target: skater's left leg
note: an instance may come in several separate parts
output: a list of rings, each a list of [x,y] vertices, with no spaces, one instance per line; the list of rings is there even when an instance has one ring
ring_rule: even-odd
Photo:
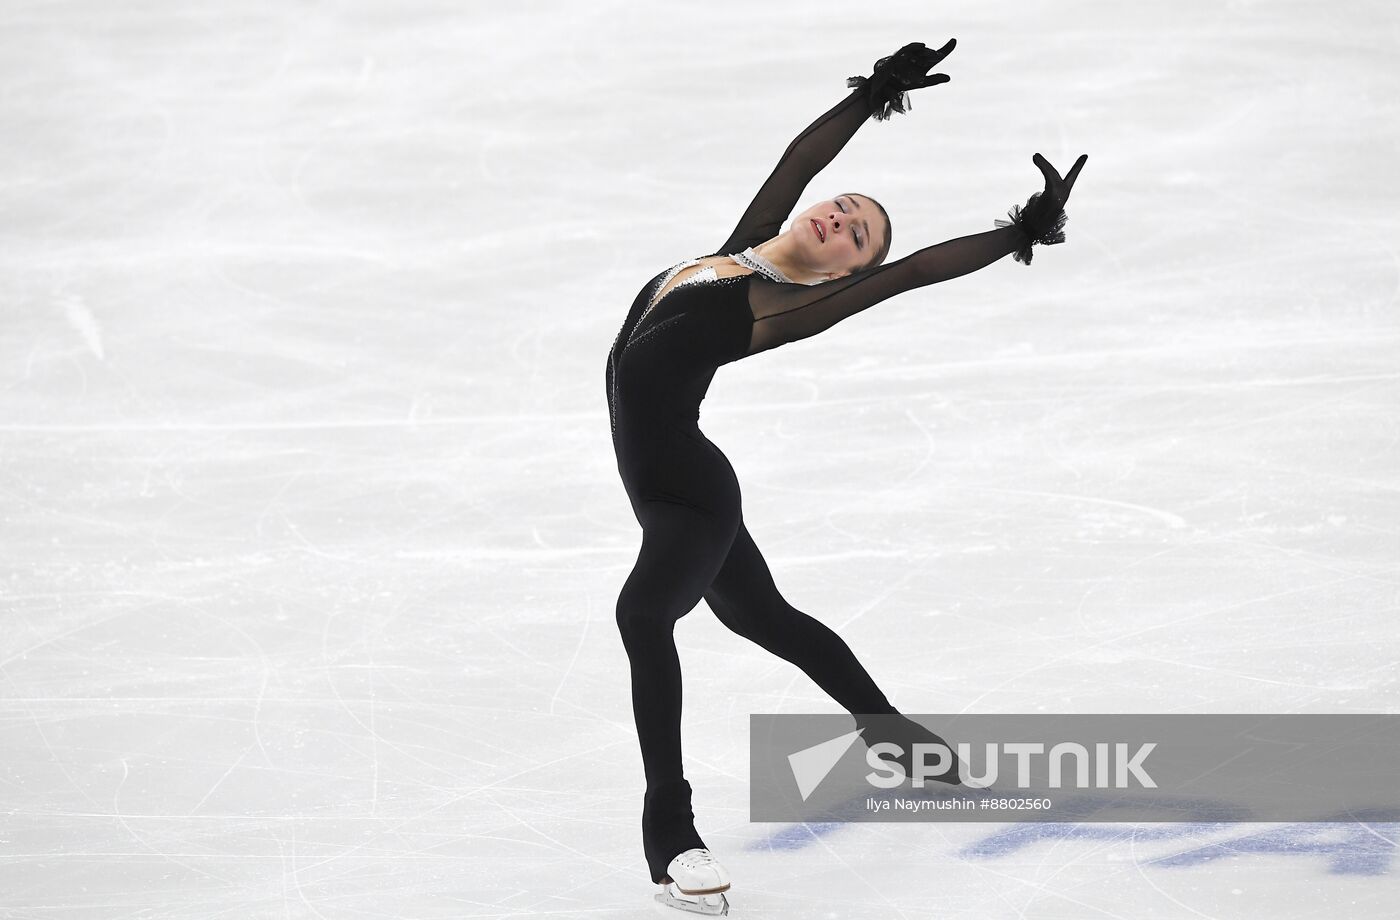
[[[726,559],[704,596],[708,605],[726,627],[799,667],[839,704],[852,713],[890,714],[897,712],[843,639],[820,621],[793,607],[779,592],[765,560],[741,519]]]
[[[868,744],[889,740],[899,745],[903,753],[895,758],[911,775],[913,743],[941,744],[952,749],[944,739],[921,724],[902,715],[888,700],[847,645],[833,630],[789,604],[777,589],[765,561],[742,520],[724,563],[704,598],[726,627],[801,668],[811,679],[856,718],[856,723],[864,729],[863,740]],[[945,783],[958,784],[959,765],[955,756],[946,771],[932,778]]]

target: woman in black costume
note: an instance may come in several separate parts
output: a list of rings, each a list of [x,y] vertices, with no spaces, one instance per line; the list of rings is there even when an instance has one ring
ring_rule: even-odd
[[[839,704],[856,716],[898,714],[840,636],[784,600],[742,519],[739,485],[728,460],[698,427],[699,406],[718,366],[813,335],[897,293],[967,274],[1010,255],[1029,265],[1033,245],[1063,242],[1064,205],[1087,156],[1081,156],[1064,178],[1038,153],[1032,158],[1045,177],[1045,188],[989,231],[942,242],[885,265],[892,229],[883,208],[867,195],[843,194],[817,203],[794,218],[787,232],[778,231],[812,177],[827,165],[872,114],[880,121],[906,109],[908,90],[948,82],[948,75],[926,73],[956,47],[954,39],[936,51],[916,42],[877,62],[871,75],[847,80],[851,92],[796,137],[724,243],[711,255],[681,262],[649,280],[637,296],[609,352],[605,377],[614,447],[621,476],[643,534],[639,556],[616,601],[616,619],[630,663],[632,699],[647,784],[642,823],[645,853],[652,880],[668,887],[658,900],[694,911],[722,914],[729,880],[696,832],[680,753],[681,672],[673,635],[673,624],[703,600],[727,627],[800,668]]]

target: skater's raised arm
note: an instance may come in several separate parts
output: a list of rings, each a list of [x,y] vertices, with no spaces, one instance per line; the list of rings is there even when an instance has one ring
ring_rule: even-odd
[[[878,62],[869,77],[853,77],[847,80],[853,91],[802,131],[790,144],[718,253],[730,254],[775,236],[813,177],[828,165],[873,113],[878,120],[887,120],[891,111],[905,112],[908,90],[948,82],[947,74],[927,74],[928,69],[935,66],[955,48],[956,40],[951,38],[942,49],[930,50],[921,43],[912,43]]]
[[[997,229],[951,240],[919,250],[899,260],[814,285],[779,283],[757,275],[750,280],[749,305],[753,315],[753,331],[746,356],[817,334],[845,318],[904,291],[944,281],[975,271],[1013,253],[1018,261],[1030,264],[1032,244],[1052,244],[1064,241],[1063,228],[1067,219],[1063,206],[1088,155],[1081,156],[1063,179],[1038,152],[1032,159],[1046,177],[1045,190],[1032,196],[1025,207],[1012,207],[1009,221],[996,220]]]

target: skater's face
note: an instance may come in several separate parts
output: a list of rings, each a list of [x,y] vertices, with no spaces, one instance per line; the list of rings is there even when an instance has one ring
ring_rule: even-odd
[[[833,198],[817,203],[794,218],[790,231],[795,235],[806,262],[813,270],[829,274],[831,278],[842,277],[870,266],[879,254],[887,250],[889,224],[881,206],[868,196],[852,193],[843,193]]]

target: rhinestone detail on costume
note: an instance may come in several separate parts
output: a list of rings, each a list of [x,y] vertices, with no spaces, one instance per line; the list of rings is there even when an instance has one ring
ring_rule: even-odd
[[[771,262],[756,252],[753,248],[749,246],[742,253],[729,255],[730,259],[740,265],[748,268],[776,282],[785,283],[794,283],[786,275]]]
[[[629,338],[628,346],[635,340],[637,331],[641,328],[646,318],[659,301],[656,297],[656,293],[664,289],[671,279],[681,271],[700,262],[700,258],[693,258],[676,264],[666,271],[657,284],[653,286],[648,305],[633,328],[633,335]],[[679,283],[672,290],[694,284],[712,282],[718,279],[713,266],[707,266]]]

